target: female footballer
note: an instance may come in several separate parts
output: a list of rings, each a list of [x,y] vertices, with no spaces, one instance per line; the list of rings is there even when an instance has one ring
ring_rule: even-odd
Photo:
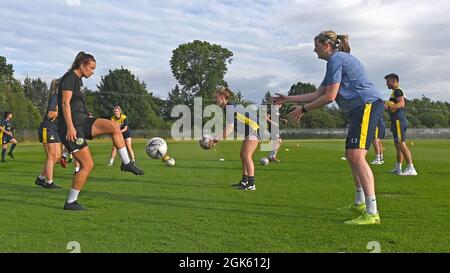
[[[119,127],[123,136],[128,151],[132,161],[135,161],[135,156],[132,147],[131,129],[129,128],[129,124],[127,116],[123,114],[121,107],[118,105],[114,107],[113,112],[114,115],[110,119],[115,122]],[[111,157],[108,166],[113,166],[115,157],[116,157],[117,150],[114,145],[112,148]]]
[[[117,125],[109,119],[93,118],[87,109],[86,100],[85,95],[81,92],[82,78],[88,78],[92,76],[96,67],[96,61],[93,55],[80,52],[76,57],[70,69],[60,80],[58,95],[58,133],[62,143],[80,164],[80,169],[74,176],[72,186],[67,200],[64,206],[64,210],[85,210],[77,201],[79,192],[83,187],[94,165],[92,157],[86,139],[90,140],[97,136],[108,134],[111,135],[113,143],[117,149],[122,160],[121,169],[123,171],[131,172],[137,175],[141,175],[145,172],[138,167],[129,158],[123,137]]]
[[[13,113],[9,111],[8,111],[4,113],[4,118],[0,124],[0,138],[2,141],[2,157],[1,162],[4,163],[7,161],[5,160],[6,156],[7,147],[8,143],[12,144],[8,153],[8,157],[9,155],[13,160],[14,158],[13,151],[18,143],[14,136],[13,137],[12,126]]]
[[[371,169],[366,160],[367,152],[374,138],[375,129],[383,114],[384,109],[383,96],[375,87],[369,79],[364,67],[357,58],[349,54],[350,48],[347,35],[338,35],[333,31],[323,31],[314,38],[315,47],[314,51],[320,59],[327,61],[325,77],[320,87],[315,92],[297,96],[287,96],[279,94],[272,100],[276,104],[282,104],[289,101],[303,103],[302,107],[298,106],[290,113],[290,117],[298,121],[303,115],[312,110],[317,109],[335,101],[347,115],[350,121],[346,143],[346,158],[351,168],[356,188],[356,196],[354,204],[348,209],[362,215],[344,223],[352,225],[361,225],[380,224],[380,219],[376,202],[374,177]]]
[[[56,79],[51,82],[50,91],[50,96],[47,109],[47,113],[40,125],[38,131],[40,144],[41,142],[47,157],[42,171],[40,175],[36,178],[35,183],[37,185],[49,189],[54,189],[61,188],[54,183],[53,178],[54,167],[60,156],[61,152],[61,146],[59,137],[57,131],[56,121],[58,116],[57,93],[59,83],[57,79]]]
[[[255,171],[253,159],[253,155],[261,139],[258,134],[259,126],[257,122],[257,118],[251,116],[245,113],[242,106],[233,104],[230,100],[232,93],[229,88],[220,86],[216,89],[215,98],[216,104],[220,106],[222,109],[226,110],[227,122],[223,135],[223,139],[225,139],[235,131],[239,133],[238,128],[244,128],[244,140],[243,140],[240,152],[240,157],[242,164],[242,177],[241,181],[233,186],[239,189],[252,191],[256,190],[255,181]],[[215,138],[213,146],[218,142]]]

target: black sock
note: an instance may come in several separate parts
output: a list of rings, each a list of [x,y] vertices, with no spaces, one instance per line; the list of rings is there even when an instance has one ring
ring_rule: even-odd
[[[243,183],[247,183],[248,181],[248,176],[247,175],[243,175],[241,181]]]
[[[248,183],[250,186],[254,186],[255,184],[255,180],[254,176],[248,176]]]
[[[16,144],[12,144],[10,148],[9,154],[10,152],[11,154],[14,150],[16,146]]]
[[[2,161],[4,161],[6,156],[7,149],[2,149]]]

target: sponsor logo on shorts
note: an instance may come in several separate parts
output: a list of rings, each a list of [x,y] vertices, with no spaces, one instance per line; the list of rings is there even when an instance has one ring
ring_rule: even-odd
[[[53,141],[54,139],[55,141],[55,138],[52,134],[49,139]]]
[[[84,138],[80,137],[76,139],[76,144],[79,145],[83,145],[85,141]]]

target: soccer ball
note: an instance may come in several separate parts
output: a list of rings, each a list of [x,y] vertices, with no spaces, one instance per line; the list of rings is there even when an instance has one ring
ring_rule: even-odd
[[[174,166],[175,164],[175,159],[173,158],[169,158],[169,159],[165,161],[166,165],[170,167]]]
[[[167,153],[168,147],[166,142],[164,139],[157,137],[150,139],[146,147],[146,151],[149,157],[153,159],[160,159],[164,157]]]
[[[266,157],[264,157],[260,159],[260,164],[266,166],[269,164],[269,159]]]
[[[395,112],[397,110],[392,110],[391,107],[396,104],[392,101],[387,101],[385,104],[389,109],[391,112]]]
[[[210,141],[214,139],[210,134],[205,134],[203,135],[201,140],[199,140],[199,143],[202,149],[208,150],[212,148],[212,146],[210,146]]]

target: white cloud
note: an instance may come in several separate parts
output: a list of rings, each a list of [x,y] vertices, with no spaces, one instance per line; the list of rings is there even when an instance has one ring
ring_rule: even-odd
[[[67,5],[72,6],[77,6],[81,5],[81,0],[66,0]]]
[[[386,92],[383,77],[386,73],[397,72],[402,78],[401,84],[410,97],[425,95],[435,99],[445,99],[450,101],[450,73],[450,20],[447,15],[450,10],[450,2],[443,0],[432,1],[344,0],[276,0],[253,1],[249,0],[195,1],[191,0],[143,1],[94,0],[88,1],[72,0],[58,2],[47,0],[27,1],[23,0],[11,1],[1,0],[0,16],[0,55],[4,55],[14,66],[17,77],[43,77],[48,80],[63,74],[78,51],[83,50],[94,54],[98,62],[96,76],[84,82],[93,89],[107,70],[123,66],[132,70],[155,94],[165,97],[176,82],[171,75],[169,62],[173,51],[179,44],[198,39],[221,44],[235,53],[226,78],[233,89],[240,89],[245,96],[259,102],[267,90],[286,90],[299,80],[319,84],[324,74],[325,62],[317,59],[313,51],[312,39],[320,31],[330,29],[349,34],[353,54],[363,62],[372,80],[378,88]],[[79,6],[67,9],[67,5]]]

